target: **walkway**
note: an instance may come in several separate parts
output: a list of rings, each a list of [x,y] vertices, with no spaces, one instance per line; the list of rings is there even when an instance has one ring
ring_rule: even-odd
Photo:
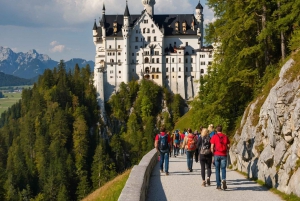
[[[170,174],[167,176],[159,171],[159,162],[155,167],[152,173],[150,180],[148,192],[147,201],[186,201],[184,200],[193,201],[200,201],[198,200],[212,201],[278,201],[283,199],[252,181],[247,180],[243,175],[231,170],[227,170],[227,181],[228,189],[225,191],[216,189],[215,176],[215,169],[212,170],[211,182],[211,186],[207,187],[201,187],[202,182],[199,162],[197,163],[193,162],[193,172],[188,172],[187,169],[186,156],[180,156],[175,158],[172,156],[169,163],[169,170]]]

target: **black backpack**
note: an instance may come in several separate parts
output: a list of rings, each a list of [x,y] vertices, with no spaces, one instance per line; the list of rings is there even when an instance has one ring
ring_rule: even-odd
[[[168,152],[169,150],[168,139],[168,135],[166,134],[163,136],[159,134],[159,143],[158,141],[159,150],[162,152]]]
[[[201,142],[202,140],[200,150],[200,154],[205,155],[207,155],[211,153],[211,149],[209,148],[211,148],[210,137],[208,136],[204,136],[206,137],[201,137]]]

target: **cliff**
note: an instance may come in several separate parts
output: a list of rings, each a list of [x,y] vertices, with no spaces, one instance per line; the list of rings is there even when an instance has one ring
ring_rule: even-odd
[[[250,178],[256,178],[263,181],[268,185],[288,194],[293,193],[300,197],[300,134],[300,74],[299,70],[300,64],[299,53],[287,61],[281,69],[278,79],[275,80],[275,83],[268,94],[260,96],[249,105],[242,118],[240,128],[236,131],[230,151],[230,160],[233,168],[248,173]]]

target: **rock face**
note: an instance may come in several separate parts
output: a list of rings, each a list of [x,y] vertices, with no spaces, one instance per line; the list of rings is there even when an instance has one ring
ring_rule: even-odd
[[[235,133],[234,142],[230,150],[230,158],[233,168],[248,173],[250,178],[257,178],[263,181],[268,185],[289,194],[292,193],[300,197],[300,134],[300,81],[299,76],[294,81],[288,81],[285,77],[285,73],[296,63],[291,58],[282,68],[280,73],[278,82],[271,90],[267,97],[261,97],[249,105],[241,121],[241,129]],[[261,107],[258,115],[257,113],[257,107]]]

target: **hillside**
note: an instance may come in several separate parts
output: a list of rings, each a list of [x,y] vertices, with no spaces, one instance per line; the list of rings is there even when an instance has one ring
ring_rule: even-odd
[[[29,79],[21,78],[11,75],[10,75],[0,72],[0,87],[5,86],[16,86],[27,85],[31,85],[35,82],[34,81],[33,79]]]

